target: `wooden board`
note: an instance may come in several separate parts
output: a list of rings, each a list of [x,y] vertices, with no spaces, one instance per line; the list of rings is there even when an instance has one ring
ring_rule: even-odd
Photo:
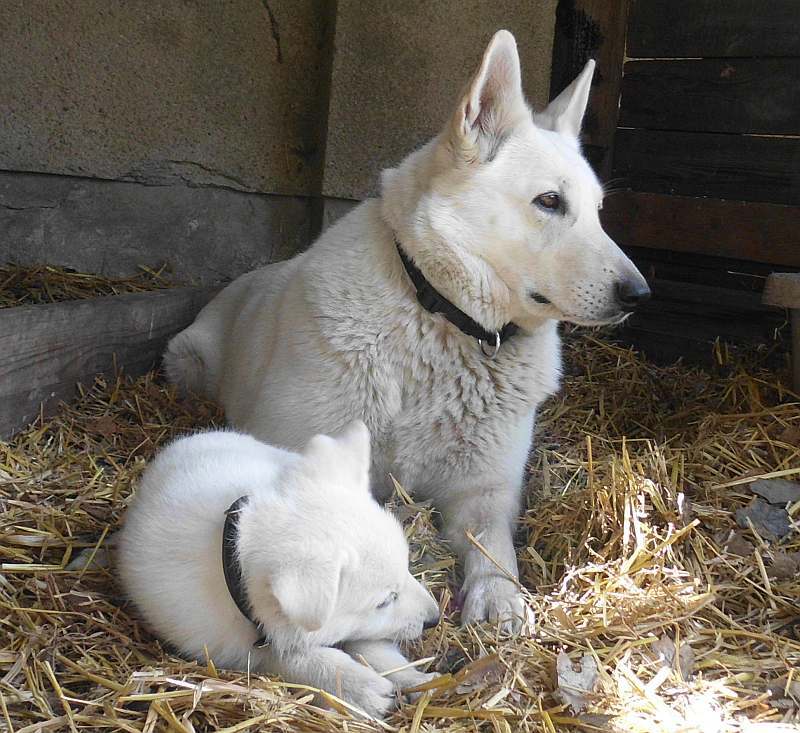
[[[784,313],[762,305],[758,294],[689,283],[656,279],[649,282],[653,291],[652,300],[631,317],[620,332],[621,337],[646,353],[651,360],[668,363],[682,358],[688,362],[709,365],[713,363],[715,341],[737,345],[763,345],[780,353],[785,350],[774,339],[775,332],[785,321]]]
[[[785,321],[784,312],[761,305],[759,293],[697,283],[651,278],[649,282],[653,292],[652,300],[636,312],[626,323],[621,332],[622,338],[644,351],[649,358],[662,363],[669,363],[679,359],[708,366],[714,363],[714,345],[717,340],[726,344],[763,346],[776,352],[776,365],[780,365],[786,347],[774,337]]]
[[[634,61],[625,63],[619,123],[622,127],[731,133],[800,135],[800,58],[774,59],[702,59],[659,61]],[[800,2],[798,2],[798,21],[800,25]]]
[[[744,57],[764,56],[800,56],[800,6],[797,0],[634,0],[631,10],[626,54],[632,58]]]
[[[625,247],[626,252],[634,261],[646,278],[685,282],[701,285],[760,294],[769,275],[776,270],[775,265],[744,260],[682,252],[636,247]],[[790,270],[795,269],[783,264],[780,269]]]
[[[169,337],[188,325],[217,290],[206,288],[180,288],[146,293],[138,293],[51,304],[0,309],[0,437],[7,436],[35,419],[40,412],[51,413],[60,401],[74,397],[77,382],[90,384],[96,374],[113,372],[115,365],[131,375],[144,373],[158,361]]]
[[[652,248],[748,260],[800,268],[800,208],[773,204],[695,198],[638,192],[623,192],[607,198],[601,214],[607,232],[622,246]]]
[[[597,63],[589,104],[583,127],[584,152],[600,176],[605,179],[609,176],[617,117],[627,21],[628,0],[560,0],[557,7],[552,63],[551,86],[551,99],[564,89],[582,69],[588,59],[594,58]]]
[[[800,204],[800,138],[786,138],[624,129],[620,128],[616,139],[613,175],[620,178],[625,186],[635,190],[693,196],[708,196],[725,199],[772,202],[793,205]]]

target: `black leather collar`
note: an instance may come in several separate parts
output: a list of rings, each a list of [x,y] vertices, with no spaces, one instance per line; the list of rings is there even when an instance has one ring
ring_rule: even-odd
[[[243,496],[238,499],[226,510],[222,542],[222,567],[228,591],[232,599],[243,616],[255,626],[259,636],[253,646],[260,647],[268,646],[271,642],[257,621],[253,619],[243,580],[242,570],[236,554],[239,534],[237,516],[239,512],[248,502],[248,496]]]
[[[494,353],[483,351],[487,355],[496,355],[499,345],[518,332],[519,328],[515,323],[511,322],[504,325],[500,331],[491,333],[438,292],[405,252],[397,239],[395,238],[396,247],[404,268],[415,287],[417,298],[422,307],[432,313],[440,313],[451,323],[464,333],[478,340],[483,350],[485,343]]]

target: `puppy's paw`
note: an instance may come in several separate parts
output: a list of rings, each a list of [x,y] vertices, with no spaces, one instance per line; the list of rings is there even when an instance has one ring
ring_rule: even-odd
[[[66,568],[69,571],[78,571],[87,570],[92,571],[109,569],[112,564],[112,555],[110,549],[103,547],[96,549],[91,547],[82,549],[70,562]]]
[[[397,702],[396,688],[392,681],[377,674],[374,670],[355,662],[341,670],[340,678],[342,698],[360,709],[373,718],[382,719],[396,706]]]
[[[435,673],[426,673],[418,671],[414,669],[408,669],[392,674],[390,677],[397,690],[401,693],[405,690],[423,685],[437,677]],[[416,701],[422,694],[422,692],[409,692],[404,695],[412,702]]]
[[[487,621],[496,626],[499,624],[500,630],[506,633],[519,633],[532,625],[532,613],[515,585],[506,578],[496,575],[476,577],[465,591],[465,597],[461,616],[463,624]]]

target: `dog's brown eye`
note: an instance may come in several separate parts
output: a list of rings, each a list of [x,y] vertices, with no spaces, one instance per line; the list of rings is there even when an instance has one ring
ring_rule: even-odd
[[[377,609],[382,609],[388,606],[397,599],[398,594],[396,592],[392,592],[386,599],[377,605]]]
[[[538,196],[534,199],[534,203],[541,208],[552,211],[560,209],[561,201],[559,194],[555,192],[548,192]]]

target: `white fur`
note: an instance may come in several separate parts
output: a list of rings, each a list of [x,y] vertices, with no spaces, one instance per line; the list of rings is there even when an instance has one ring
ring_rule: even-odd
[[[211,432],[178,440],[160,453],[144,473],[117,542],[119,570],[125,590],[153,631],[189,657],[205,660],[207,654],[219,666],[281,674],[286,680],[318,687],[343,697],[373,716],[382,716],[394,702],[395,690],[425,681],[429,676],[411,669],[387,679],[379,674],[407,663],[393,642],[419,637],[425,624],[438,618],[438,607],[429,593],[408,571],[408,545],[399,523],[373,500],[368,489],[369,436],[363,423],[355,423],[339,439],[316,435],[301,454],[270,447],[249,436],[228,432]],[[226,509],[243,494],[250,498],[238,516],[239,537],[237,553],[251,610],[271,640],[269,648],[255,648],[257,628],[241,614],[226,588],[221,559],[221,541]],[[356,653],[375,668],[368,668],[332,645],[350,641]],[[398,596],[384,608],[377,607],[394,593]]]
[[[221,401],[232,424],[262,439],[297,448],[314,433],[335,430],[356,416],[365,420],[373,436],[372,488],[378,496],[388,493],[390,471],[408,490],[438,503],[445,533],[464,560],[464,621],[521,619],[525,609],[515,585],[466,538],[470,529],[497,562],[515,576],[517,569],[512,534],[537,406],[558,388],[560,365],[558,319],[587,325],[615,322],[624,317],[614,291],[620,281],[645,286],[641,275],[601,228],[598,216],[603,191],[580,151],[577,135],[587,102],[593,63],[543,112],[534,118],[522,95],[518,55],[512,34],[498,31],[443,133],[382,176],[382,198],[365,202],[323,234],[310,250],[292,259],[239,277],[202,311],[195,323],[171,341],[164,361],[172,381]],[[476,341],[420,306],[395,249],[395,236],[437,290],[490,331],[512,320],[522,328],[491,360],[483,355]],[[567,204],[563,212],[546,211],[532,201],[549,191],[559,192]],[[536,302],[534,293],[551,302]]]

